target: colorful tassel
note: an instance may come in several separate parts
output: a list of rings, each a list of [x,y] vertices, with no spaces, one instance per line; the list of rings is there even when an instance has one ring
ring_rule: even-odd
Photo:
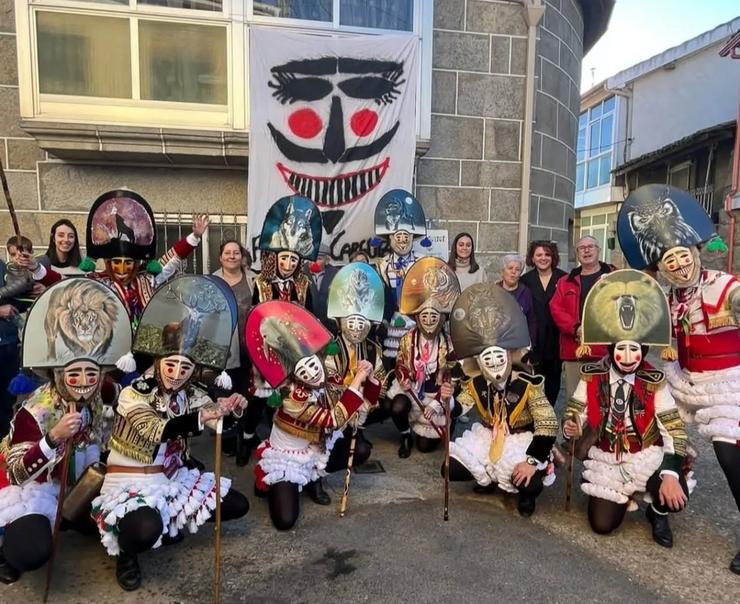
[[[162,271],[162,266],[158,260],[150,260],[145,267],[146,272],[155,275],[159,275]]]
[[[587,345],[579,345],[576,350],[576,356],[577,358],[581,358],[592,355],[591,354],[591,347]]]
[[[677,360],[678,356],[677,351],[671,346],[666,346],[661,350],[660,358],[665,361],[673,361]]]
[[[333,340],[325,347],[325,352],[327,356],[331,356],[339,354],[340,350],[339,346],[335,340]]]
[[[134,357],[132,353],[128,352],[117,360],[116,365],[117,368],[126,374],[136,371],[136,362]]]
[[[273,390],[272,395],[271,393],[267,400],[267,405],[272,408],[279,408],[282,404],[282,400],[280,395],[277,390]]]
[[[91,258],[86,256],[80,263],[77,268],[86,273],[96,271],[96,262]]]
[[[724,253],[728,252],[728,247],[723,240],[719,235],[715,235],[708,243],[706,246],[706,251],[714,253]]]
[[[426,236],[421,240],[420,245],[425,248],[430,248],[432,245],[432,241]]]
[[[35,390],[36,386],[33,380],[22,371],[20,371],[11,381],[8,386],[7,390],[11,395],[17,396],[30,393]]]
[[[215,379],[215,385],[225,390],[231,390],[233,386],[232,380],[226,371],[222,371]]]
[[[401,317],[397,317],[393,322],[393,326],[399,328],[404,327],[406,323],[404,319]]]
[[[376,237],[374,237],[369,240],[369,243],[370,247],[376,248],[381,246],[382,242],[382,240]]]

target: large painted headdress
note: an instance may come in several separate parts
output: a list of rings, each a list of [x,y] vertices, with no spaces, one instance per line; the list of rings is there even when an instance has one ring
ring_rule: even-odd
[[[677,246],[687,247],[696,246],[713,238],[716,233],[710,217],[696,199],[685,191],[671,186],[659,184],[649,184],[639,188],[629,195],[622,206],[618,215],[617,230],[620,246],[628,263],[632,268],[641,269],[656,265],[667,251]]]
[[[450,313],[461,291],[458,279],[454,271],[444,262],[440,259],[435,257],[426,257],[418,260],[411,266],[403,282],[400,305],[400,312],[409,315],[419,314],[424,308],[432,308],[441,313]]]
[[[102,283],[89,279],[75,278],[61,281],[48,289],[39,297],[29,311],[23,338],[22,366],[37,371],[63,367],[74,361],[89,360],[103,367],[115,365],[118,359],[130,351],[132,335],[127,310],[116,294]]]
[[[390,235],[399,231],[407,231],[413,236],[426,236],[426,223],[424,211],[419,201],[410,193],[402,189],[393,189],[384,194],[376,205],[374,223],[376,236]]]
[[[369,265],[365,263],[353,262],[341,268],[332,280],[329,288],[327,317],[337,319],[354,315],[359,315],[372,322],[379,322],[383,319],[384,305],[384,285],[378,273]]]
[[[94,202],[89,212],[86,230],[86,254],[93,259],[103,258],[126,257],[144,261],[153,260],[156,255],[156,227],[152,210],[145,199],[131,190],[117,189],[103,194]]]
[[[519,305],[513,296],[495,283],[482,283],[473,285],[464,290],[456,301],[450,317],[450,334],[457,357],[461,359],[475,357],[489,347],[497,346],[506,350],[516,350],[528,347],[530,343],[527,321]]]
[[[629,269],[615,271],[603,276],[590,290],[584,303],[582,327],[582,344],[586,346],[611,344],[625,340],[630,340],[646,345],[669,346],[671,341],[671,319],[667,299],[656,280],[641,271]]]
[[[245,327],[245,337],[247,349],[256,369],[273,388],[279,388],[287,379],[300,359],[318,353],[331,341],[331,334],[316,317],[304,308],[294,303],[274,300],[261,303],[255,306],[248,315]]]
[[[174,278],[155,292],[145,308],[135,336],[133,351],[155,357],[182,355],[191,359],[195,364],[221,371],[226,367],[232,336],[237,323],[237,303],[231,288],[220,278],[212,276],[183,274]]]
[[[273,204],[266,215],[259,241],[260,250],[273,252],[290,251],[307,260],[315,260],[318,254],[322,235],[322,220],[320,211],[314,202],[304,197],[294,195],[281,198]]]

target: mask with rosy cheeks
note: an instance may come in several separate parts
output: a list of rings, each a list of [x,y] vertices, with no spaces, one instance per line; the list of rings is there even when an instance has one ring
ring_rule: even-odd
[[[87,404],[98,394],[101,382],[101,370],[100,366],[90,361],[81,361],[71,363],[61,370],[54,371],[55,385],[64,400],[73,401],[79,404]]]
[[[496,385],[501,385],[505,383],[511,372],[510,353],[504,349],[497,346],[490,346],[482,351],[477,357],[478,365],[484,378],[490,383]]]
[[[406,231],[397,231],[390,236],[390,246],[393,252],[394,252],[400,256],[406,256],[411,250],[413,242],[413,239],[410,233]]]
[[[299,256],[292,252],[284,251],[277,254],[277,266],[278,274],[281,278],[286,279],[294,275],[299,262]]]
[[[442,325],[442,315],[436,309],[426,308],[419,313],[416,318],[418,327],[425,336],[430,337],[437,335]]]
[[[194,372],[195,366],[191,360],[182,355],[173,355],[164,357],[159,360],[157,376],[160,384],[166,392],[176,392],[182,389],[190,380]]]
[[[364,341],[369,333],[371,326],[369,321],[360,315],[351,315],[351,316],[340,318],[340,327],[342,335],[350,344],[358,344]]]
[[[634,341],[628,340],[623,340],[615,343],[612,355],[612,360],[621,374],[629,374],[633,373],[638,369],[642,362],[642,348],[640,344]]]
[[[139,264],[134,259],[126,257],[117,257],[106,261],[111,277],[116,281],[124,285],[128,285],[133,279]]]
[[[313,355],[300,359],[296,365],[294,371],[294,376],[302,383],[312,388],[317,388],[323,386],[325,381],[325,373],[323,365],[317,355]]]
[[[690,287],[696,284],[700,276],[701,266],[700,258],[698,248],[694,247],[689,248],[680,246],[677,246],[666,251],[657,266],[662,276],[675,287],[680,288]]]

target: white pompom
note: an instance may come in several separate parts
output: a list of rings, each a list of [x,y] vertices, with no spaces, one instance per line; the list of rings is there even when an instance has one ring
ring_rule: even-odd
[[[223,389],[227,390],[231,390],[233,386],[232,381],[229,375],[224,371],[222,371],[215,380],[215,385]]]
[[[132,353],[128,352],[117,360],[116,367],[120,370],[125,373],[130,373],[136,370],[136,362]]]

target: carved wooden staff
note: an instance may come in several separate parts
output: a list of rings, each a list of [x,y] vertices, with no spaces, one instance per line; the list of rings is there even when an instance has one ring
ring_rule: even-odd
[[[425,408],[415,391],[414,392],[413,388],[403,393],[406,394],[416,403],[423,415]],[[430,424],[437,433],[439,438],[442,439],[444,438],[444,430],[439,426],[432,421],[429,421]]]
[[[347,509],[350,484],[351,480],[354,453],[355,453],[358,424],[356,416],[352,428],[352,435],[350,443],[348,460],[345,475],[343,492],[340,500],[339,513],[340,518],[344,517]]]
[[[214,604],[220,604],[221,566],[221,462],[223,419],[223,416],[217,420],[216,429],[215,456],[214,470],[215,480],[215,493],[216,497],[215,520],[214,574],[213,593],[213,600]]]
[[[12,222],[15,234],[19,241],[21,236],[19,225],[12,200],[10,194],[8,184],[2,162],[0,159],[0,180],[2,184],[3,191]]]
[[[62,466],[60,480],[60,487],[54,525],[52,535],[52,546],[51,555],[47,564],[47,571],[45,587],[43,597],[44,604],[47,602],[53,575],[53,567],[59,539],[59,531],[62,518],[62,513],[64,502],[66,495],[66,490],[69,474],[69,466],[70,456],[74,448],[73,441],[74,437],[71,437],[65,441],[65,448],[62,460]],[[76,411],[76,406],[74,402],[69,404],[67,412],[72,412]]]
[[[576,439],[571,437],[569,445],[569,453],[566,480],[566,490],[565,511],[569,513],[571,506],[571,496],[572,490],[575,447]]]

